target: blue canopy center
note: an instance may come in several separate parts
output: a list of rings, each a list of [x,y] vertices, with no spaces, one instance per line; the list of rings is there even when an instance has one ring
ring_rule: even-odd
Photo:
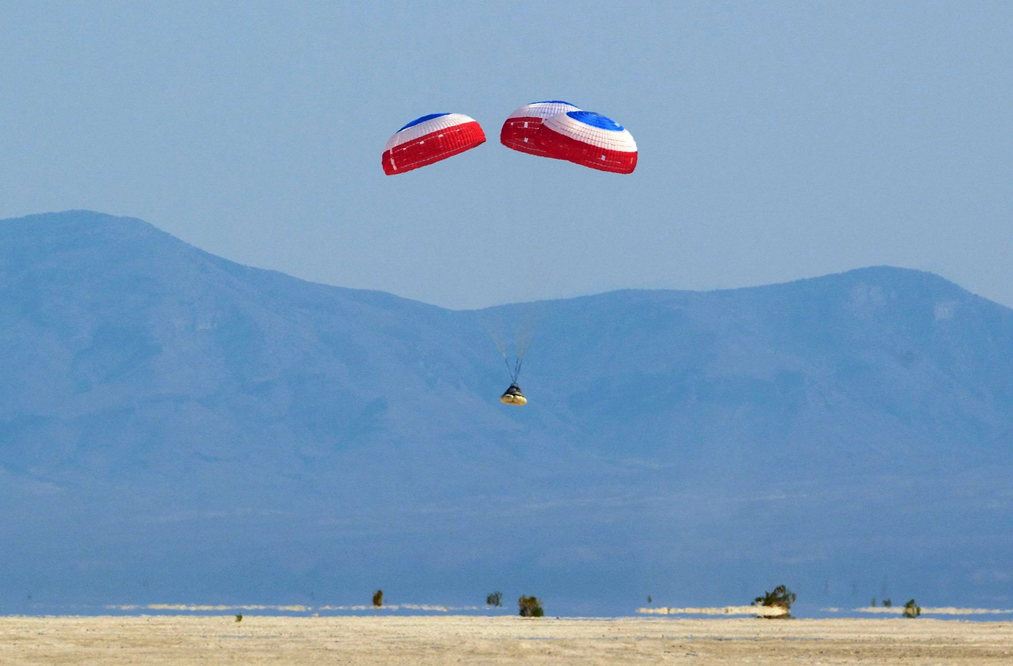
[[[449,113],[436,113],[432,114],[429,114],[418,118],[410,122],[402,127],[397,131],[399,132],[424,122],[433,119],[444,116],[449,115]]]
[[[607,117],[597,113],[588,111],[571,111],[566,114],[572,118],[584,124],[609,131],[623,131],[625,128]]]

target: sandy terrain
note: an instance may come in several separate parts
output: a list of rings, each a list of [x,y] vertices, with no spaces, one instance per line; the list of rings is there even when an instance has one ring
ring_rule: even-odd
[[[687,664],[1013,664],[1013,622],[970,622],[923,619],[859,619],[800,620],[627,618],[619,619],[523,619],[512,617],[282,617],[248,616],[238,625],[232,617],[0,617],[0,664],[172,665],[201,664],[650,664],[662,663]]]

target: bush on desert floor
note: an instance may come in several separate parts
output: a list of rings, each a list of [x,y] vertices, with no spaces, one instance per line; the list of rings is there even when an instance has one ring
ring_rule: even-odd
[[[383,593],[382,589],[378,589],[374,594],[372,598],[372,603],[374,607],[381,607],[383,604]]]
[[[914,599],[910,599],[904,606],[904,616],[908,618],[915,618],[921,615],[921,607],[917,605]]]
[[[241,614],[237,614],[235,617],[235,622],[239,623],[240,622],[243,620],[243,615]]]
[[[544,617],[544,612],[542,606],[542,601],[534,596],[521,596],[519,599],[519,615],[522,617]]]
[[[486,604],[489,606],[498,607],[502,607],[502,592],[497,591],[487,595]]]
[[[892,607],[892,603],[891,599],[887,598],[882,601],[883,608],[884,607]]]
[[[755,598],[751,605],[758,605],[768,607],[775,607],[784,609],[785,614],[778,616],[762,616],[784,619],[790,618],[790,609],[797,596],[784,585],[779,585],[771,592],[766,592],[761,596]]]

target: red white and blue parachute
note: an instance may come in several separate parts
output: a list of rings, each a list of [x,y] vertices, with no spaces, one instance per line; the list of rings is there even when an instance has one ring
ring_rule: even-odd
[[[382,164],[385,174],[392,175],[410,171],[437,162],[475,147],[485,142],[486,137],[478,122],[466,115],[454,113],[437,113],[421,117],[405,125],[388,141],[382,156]]]
[[[605,116],[592,112],[580,110],[573,110],[554,115],[544,119],[535,136],[535,141],[549,156],[570,161],[591,168],[609,172],[625,174],[632,173],[636,167],[638,154],[636,144],[631,134],[622,126]]]
[[[507,118],[502,127],[499,141],[505,146],[523,153],[546,157],[555,157],[537,144],[536,135],[544,120],[549,117],[562,113],[580,110],[576,106],[564,101],[556,100],[549,100],[527,104],[517,109]]]

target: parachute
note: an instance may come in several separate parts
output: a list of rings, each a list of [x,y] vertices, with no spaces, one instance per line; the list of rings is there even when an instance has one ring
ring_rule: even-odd
[[[478,146],[485,142],[486,137],[478,122],[466,115],[455,113],[438,113],[423,116],[405,125],[388,141],[382,156],[382,166],[386,175],[393,175],[413,170],[440,161]]]
[[[631,134],[621,125],[601,114],[582,110],[574,105],[560,100],[546,100],[525,105],[515,110],[504,122],[500,135],[501,144],[513,150],[532,155],[568,161],[597,170],[628,175],[635,170],[638,158],[637,146]],[[405,125],[388,141],[382,156],[382,167],[387,176],[413,170],[443,160],[481,145],[487,138],[478,122],[466,115],[454,113],[439,113],[423,116]],[[505,336],[499,337],[486,325],[487,331],[501,352],[512,382],[500,398],[502,403],[510,405],[524,405],[528,402],[517,382],[529,343],[528,331],[516,336],[515,354],[509,354]]]
[[[622,126],[605,116],[589,111],[576,110],[560,113],[546,118],[538,129],[534,141],[551,156],[602,171],[625,174],[632,173],[636,167],[638,154],[636,144],[631,134]]]
[[[520,152],[545,157],[555,157],[539,145],[536,140],[537,132],[546,118],[562,113],[580,110],[576,106],[562,100],[550,100],[527,104],[517,109],[506,119],[501,130],[500,139],[501,144],[507,147]]]

